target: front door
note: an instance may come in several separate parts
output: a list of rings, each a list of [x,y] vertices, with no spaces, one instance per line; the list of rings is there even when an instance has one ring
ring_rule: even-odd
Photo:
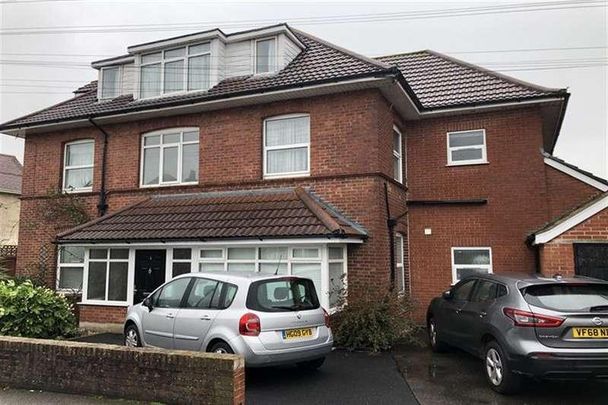
[[[135,273],[134,304],[141,302],[158,287],[165,282],[166,250],[137,250],[135,261]]]

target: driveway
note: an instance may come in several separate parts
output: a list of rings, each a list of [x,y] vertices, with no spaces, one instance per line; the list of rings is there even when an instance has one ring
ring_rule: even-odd
[[[260,369],[248,369],[246,375],[246,396],[248,404],[288,404],[292,405],[305,404],[372,404],[376,405],[391,404],[417,405],[417,402],[398,369],[393,356],[389,353],[374,354],[334,351],[328,357],[322,368],[315,372],[306,372],[291,366]],[[106,333],[79,338],[75,340],[95,343],[122,344],[122,335]]]
[[[608,382],[528,382],[523,393],[515,396],[506,397],[495,393],[488,387],[483,372],[483,365],[481,361],[463,352],[454,349],[447,353],[437,354],[433,353],[426,347],[399,346],[394,351],[394,356],[415,396],[421,404],[453,405],[466,404],[491,404],[495,405],[512,404],[542,405],[547,404],[608,404]]]

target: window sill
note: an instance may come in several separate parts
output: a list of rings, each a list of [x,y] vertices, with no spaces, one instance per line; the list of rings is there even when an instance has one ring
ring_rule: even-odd
[[[104,301],[82,301],[77,304],[79,305],[90,306],[104,306],[123,307],[127,307],[132,305],[126,302]]]
[[[73,189],[63,189],[62,192],[68,194],[90,193],[93,191],[92,186],[91,188]]]
[[[265,180],[282,179],[291,178],[310,177],[310,172],[300,172],[300,173],[270,174],[264,175],[263,178]]]
[[[156,184],[146,185],[140,184],[140,188],[148,189],[153,188],[161,188],[172,187],[191,186],[195,186],[199,185],[198,181],[196,182],[181,183],[161,184]]]
[[[483,165],[487,165],[490,163],[487,161],[465,161],[461,162],[455,162],[446,164],[446,167],[450,167],[467,166]]]

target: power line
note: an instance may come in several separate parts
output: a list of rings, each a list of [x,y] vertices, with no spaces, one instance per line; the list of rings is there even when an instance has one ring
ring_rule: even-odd
[[[321,17],[296,17],[287,20],[294,24],[306,25],[335,24],[359,22],[379,22],[436,18],[468,16],[490,14],[498,14],[556,10],[607,7],[605,0],[581,0],[577,1],[567,0],[565,1],[541,2],[523,4],[519,3],[491,6],[425,10],[391,13],[325,16]],[[139,32],[164,31],[176,31],[190,29],[198,29],[211,26],[216,27],[232,28],[247,27],[254,25],[259,25],[277,23],[276,19],[261,19],[256,20],[226,21],[208,21],[185,23],[134,24],[112,25],[66,26],[49,27],[7,28],[0,30],[0,34],[7,35],[81,33]]]

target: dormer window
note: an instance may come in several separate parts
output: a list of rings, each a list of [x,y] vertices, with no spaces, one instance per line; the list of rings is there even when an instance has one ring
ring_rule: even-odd
[[[114,67],[106,67],[102,68],[101,73],[101,90],[100,99],[109,99],[117,97],[120,95],[120,68],[116,66]]]
[[[266,38],[266,39],[255,40],[255,73],[258,74],[269,73],[277,71],[277,43],[276,38]]]
[[[187,91],[208,90],[210,81],[210,43],[203,43],[170,49],[141,56],[140,84],[140,97],[145,98],[157,96],[164,94],[177,93]]]

